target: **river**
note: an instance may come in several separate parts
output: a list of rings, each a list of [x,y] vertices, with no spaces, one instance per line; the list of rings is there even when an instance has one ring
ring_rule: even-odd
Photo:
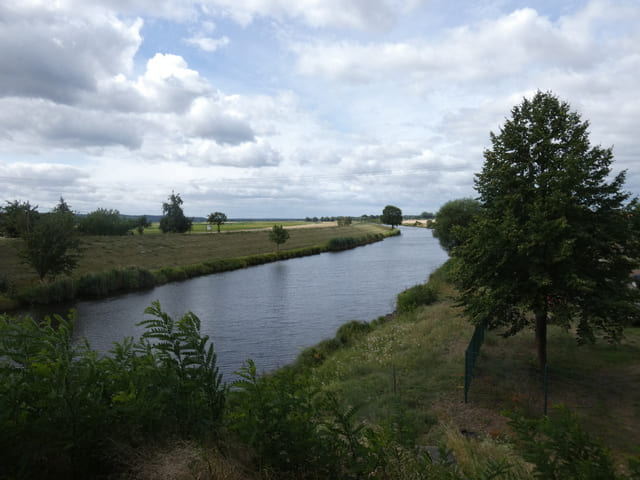
[[[425,282],[431,272],[448,258],[429,229],[401,227],[402,235],[355,249],[288,260],[168,284],[149,290],[101,300],[77,302],[73,307],[77,310],[76,335],[88,339],[92,348],[106,354],[114,342],[128,336],[138,337],[143,329],[135,325],[144,318],[144,309],[158,299],[163,309],[176,319],[190,310],[201,319],[203,333],[210,336],[217,354],[219,367],[226,381],[250,357],[260,370],[268,371],[293,361],[302,349],[334,335],[339,326],[351,320],[370,320],[394,311],[397,294],[408,287]]]

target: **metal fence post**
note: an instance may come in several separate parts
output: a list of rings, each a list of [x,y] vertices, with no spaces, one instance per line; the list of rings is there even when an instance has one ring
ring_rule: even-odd
[[[544,371],[543,383],[544,387],[544,413],[545,417],[547,415],[548,405],[548,364],[545,364]]]

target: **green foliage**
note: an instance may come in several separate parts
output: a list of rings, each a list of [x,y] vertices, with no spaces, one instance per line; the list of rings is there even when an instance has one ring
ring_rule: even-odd
[[[122,291],[130,291],[153,287],[155,283],[153,275],[150,271],[137,267],[128,267],[123,269],[112,269],[108,271],[94,274],[88,274],[81,277],[77,282],[75,294],[79,297],[84,298],[98,298],[113,294]]]
[[[534,472],[537,478],[548,480],[572,480],[621,479],[626,477],[617,473],[610,452],[586,433],[581,427],[578,418],[564,406],[559,406],[554,409],[553,418],[547,416],[540,419],[529,419],[517,414],[508,414],[511,419],[509,423],[516,435],[516,444],[525,460],[536,466]]]
[[[40,216],[37,210],[37,206],[32,207],[28,201],[22,202],[15,200],[12,202],[7,201],[5,206],[0,209],[0,235],[15,238],[20,236],[24,233],[30,231],[33,226]]]
[[[624,205],[630,195],[623,191],[624,172],[611,177],[612,150],[589,146],[587,122],[582,122],[579,115],[551,94],[538,92],[533,99],[516,106],[498,135],[491,134],[492,148],[484,151],[485,165],[475,181],[482,205],[481,212],[466,235],[466,242],[453,250],[458,259],[456,280],[461,292],[461,301],[472,322],[492,327],[507,326],[507,334],[514,334],[529,325],[535,325],[540,366],[546,365],[546,327],[548,318],[567,329],[575,325],[579,341],[593,341],[597,332],[602,332],[611,340],[619,339],[623,329],[638,313],[639,291],[628,288],[630,272],[640,264],[640,237],[633,235],[632,205]]]
[[[349,216],[341,216],[337,218],[337,224],[339,227],[342,226],[347,226],[352,224],[352,218]]]
[[[155,392],[155,401],[164,414],[175,420],[175,426],[182,434],[205,433],[215,426],[222,416],[225,400],[225,389],[222,383],[222,377],[216,364],[217,357],[208,336],[200,334],[200,319],[190,311],[176,322],[163,310],[157,301],[144,311],[150,318],[138,323],[146,329],[136,347],[137,353],[147,357],[151,354],[155,371],[158,375],[157,381],[171,388]]]
[[[349,249],[354,247],[358,245],[358,239],[351,237],[336,237],[331,239],[330,239],[328,243],[328,247],[330,251],[337,251]]]
[[[216,224],[218,228],[218,232],[220,232],[221,225],[225,223],[227,221],[227,217],[224,213],[215,211],[217,212],[212,213],[208,216],[207,223],[212,224]]]
[[[421,285],[416,285],[398,294],[397,299],[397,311],[400,313],[406,313],[411,312],[420,306],[425,305],[429,305],[433,303],[437,300],[437,291],[428,284],[419,284]]]
[[[391,205],[387,205],[383,210],[381,218],[382,223],[391,225],[393,230],[393,227],[402,223],[402,212],[400,208]]]
[[[20,253],[22,260],[36,271],[42,282],[47,276],[54,278],[61,273],[69,274],[76,266],[80,256],[79,251],[80,243],[74,227],[74,215],[68,212],[60,211],[42,215],[31,229],[22,234],[24,245]]]
[[[133,224],[140,235],[144,234],[144,229],[147,228],[151,227],[152,224],[148,220],[146,215],[143,215],[134,220]]]
[[[38,326],[31,318],[16,319],[0,316],[0,478],[90,478],[118,467],[113,458],[113,446],[134,445],[176,434],[186,437],[203,436],[213,438],[224,410],[226,391],[217,368],[214,350],[207,337],[200,335],[200,320],[190,312],[175,322],[155,303],[145,311],[153,317],[141,323],[147,329],[137,343],[130,338],[115,344],[110,356],[101,358],[85,343],[75,341],[73,333],[74,315],[67,320],[57,315]]]
[[[79,220],[78,225],[78,230],[85,235],[124,235],[135,227],[135,223],[131,220],[126,219],[121,216],[118,210],[99,208]]]
[[[233,383],[230,399],[230,427],[240,441],[252,449],[255,453],[256,468],[261,471],[285,472],[299,478],[322,478],[322,472],[316,470],[327,462],[329,453],[322,439],[317,434],[318,413],[314,401],[319,392],[318,384],[307,375],[297,375],[290,369],[282,369],[269,376],[258,375],[255,363],[249,360],[236,374],[241,378]]]
[[[68,321],[57,315],[40,326],[30,319],[10,319],[5,316],[0,319],[0,447],[2,458],[0,462],[0,476],[11,478],[61,478],[66,474],[90,470],[101,443],[101,433],[107,426],[108,418],[104,414],[106,398],[103,389],[106,379],[105,372],[98,367],[99,362],[95,354],[84,345],[73,345],[73,314]]]
[[[36,304],[46,304],[59,303],[72,300],[76,297],[75,282],[69,277],[61,277],[48,282],[35,285],[21,291],[16,294],[17,299],[22,303],[31,305]]]
[[[479,201],[469,198],[464,198],[446,202],[440,209],[435,217],[435,223],[433,227],[433,236],[438,239],[443,249],[450,253],[454,247],[463,243],[465,236],[465,232],[475,217],[480,211],[481,205]]]
[[[289,239],[289,232],[281,225],[273,225],[272,229],[269,233],[269,240],[274,243],[275,243],[277,247],[277,251],[279,251],[279,246],[284,243]]]
[[[182,207],[183,201],[179,194],[172,193],[168,198],[169,202],[164,202],[162,207],[163,211],[163,215],[160,221],[159,229],[164,233],[184,233],[190,230],[192,226],[192,219],[185,217]]]
[[[369,234],[365,236],[359,237],[336,237],[329,240],[327,247],[329,251],[339,251],[348,249],[353,248],[375,242],[384,239],[384,235],[380,233],[378,234]]]
[[[335,336],[336,340],[342,345],[345,346],[351,344],[355,339],[363,337],[373,329],[370,323],[361,321],[354,320],[341,325],[338,329]]]

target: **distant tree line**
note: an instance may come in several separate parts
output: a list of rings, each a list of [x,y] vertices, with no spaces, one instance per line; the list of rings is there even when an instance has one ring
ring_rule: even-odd
[[[304,221],[309,222],[330,222],[332,221],[339,222],[343,219],[348,218],[352,221],[369,222],[380,223],[382,218],[382,214],[363,214],[358,217],[351,216],[347,217],[334,216],[310,217],[308,216],[304,218]],[[402,215],[403,219],[408,220],[420,219],[431,220],[437,217],[435,213],[425,211],[418,215]]]

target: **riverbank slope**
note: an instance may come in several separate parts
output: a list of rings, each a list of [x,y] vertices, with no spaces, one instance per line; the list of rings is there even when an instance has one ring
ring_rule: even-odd
[[[36,274],[21,262],[18,254],[22,240],[1,238],[0,258],[1,274],[11,286],[9,295],[0,296],[0,311],[15,307],[20,303],[54,303],[75,298],[96,298],[142,288],[148,288],[168,282],[182,280],[200,275],[225,271],[278,260],[320,253],[324,251],[350,248],[381,240],[386,237],[400,232],[379,224],[361,223],[339,227],[332,222],[313,228],[287,228],[290,237],[277,251],[274,243],[269,240],[268,231],[260,230],[232,231],[219,233],[134,235],[113,237],[99,236],[82,237],[82,257],[72,277],[63,277],[49,285],[39,285]]]
[[[266,435],[271,424],[279,433],[296,424],[295,420],[275,409],[292,405],[296,415],[310,408],[306,401],[321,398],[338,399],[335,424],[322,418],[315,427],[319,436],[330,427],[353,449],[354,465],[359,461],[384,458],[384,468],[365,470],[369,478],[486,478],[534,480],[534,465],[524,460],[518,439],[504,412],[515,413],[532,421],[542,418],[544,403],[543,379],[537,370],[533,332],[527,330],[514,337],[504,338],[497,332],[488,332],[476,368],[468,403],[463,400],[465,350],[474,330],[455,303],[456,291],[447,279],[446,265],[433,274],[427,287],[437,296],[423,295],[426,305],[419,301],[420,289],[408,297],[399,295],[399,312],[370,322],[352,322],[340,328],[335,336],[303,351],[296,363],[258,382],[263,399],[255,408],[273,409],[271,423],[256,423],[256,431]],[[621,344],[610,344],[600,339],[597,344],[578,346],[572,333],[551,326],[549,333],[549,360],[552,370],[549,386],[549,418],[562,423],[566,411],[550,408],[561,403],[577,416],[580,427],[573,426],[565,434],[560,426],[555,434],[566,435],[569,462],[581,461],[570,456],[587,443],[585,434],[610,453],[621,478],[634,478],[628,469],[628,457],[638,454],[640,439],[640,328],[630,328]],[[195,471],[217,473],[209,478],[271,478],[269,468],[243,464],[243,455],[257,455],[255,451],[235,450],[222,454],[221,450],[196,444],[179,444],[146,451],[133,469],[137,478],[159,478],[165,476],[169,466],[183,470],[185,479]],[[434,466],[418,453],[430,445],[450,453],[457,463]],[[303,465],[292,465],[289,478],[308,478],[294,473]],[[286,469],[288,464],[269,457],[263,457]],[[278,452],[291,460],[294,454],[282,448]],[[285,445],[284,439],[268,437],[270,442]],[[553,448],[563,455],[561,440]],[[307,382],[318,388],[312,395]],[[231,410],[238,408],[231,397]]]

